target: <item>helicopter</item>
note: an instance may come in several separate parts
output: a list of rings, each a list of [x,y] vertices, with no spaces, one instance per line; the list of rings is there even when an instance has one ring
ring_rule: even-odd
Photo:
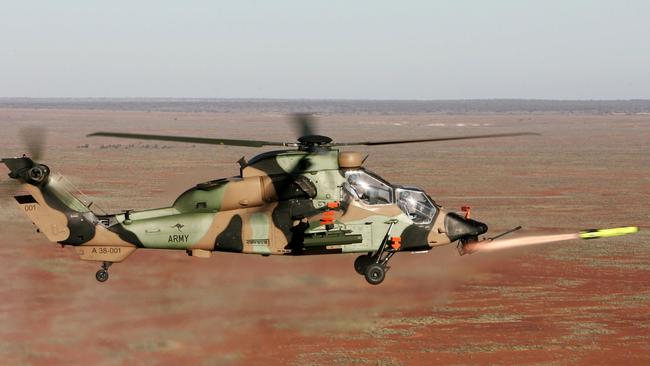
[[[112,132],[97,132],[86,135],[107,137],[260,148],[268,146],[285,148],[259,154],[249,160],[239,159],[239,175],[200,183],[182,193],[170,206],[136,211],[128,210],[113,214],[96,212],[44,164],[37,162],[39,153],[1,160],[9,170],[9,177],[17,181],[26,193],[13,197],[21,209],[50,241],[72,247],[82,260],[102,262],[95,276],[98,282],[108,281],[110,265],[123,261],[138,249],[162,249],[184,251],[190,256],[206,259],[216,252],[231,252],[266,256],[279,255],[361,254],[354,260],[354,268],[371,286],[384,282],[392,256],[402,252],[425,252],[435,247],[456,243],[461,255],[471,253],[472,247],[489,228],[486,224],[471,218],[469,207],[463,207],[460,213],[449,211],[432,199],[424,190],[412,186],[394,185],[364,167],[365,157],[358,151],[340,151],[338,147],[387,145],[537,135],[529,132],[506,133],[398,140],[335,142],[329,137],[315,133],[312,115],[299,114],[294,116],[301,135],[296,142],[283,142]],[[498,236],[515,231],[517,227]]]

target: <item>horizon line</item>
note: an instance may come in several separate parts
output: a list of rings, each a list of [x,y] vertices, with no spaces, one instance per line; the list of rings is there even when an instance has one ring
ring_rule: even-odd
[[[407,98],[401,99],[365,98],[286,98],[236,97],[24,97],[21,96],[12,97],[0,96],[0,101],[11,100],[27,100],[31,101],[46,100],[68,100],[72,101],[89,100],[118,100],[122,101],[137,100],[181,101],[204,101],[208,100],[217,101],[312,101],[357,102],[361,101],[366,102],[453,102],[476,101],[538,101],[563,102],[650,102],[650,98],[618,98],[610,99],[588,98],[584,99],[580,98],[487,98],[447,99]]]

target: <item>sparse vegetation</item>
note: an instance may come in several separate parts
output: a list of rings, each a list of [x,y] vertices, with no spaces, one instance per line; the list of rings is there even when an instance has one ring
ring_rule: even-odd
[[[373,102],[353,104],[307,101],[296,111],[293,104],[273,100],[250,105],[236,100],[215,105],[198,100],[187,105],[164,101],[58,102],[56,109],[40,100],[29,109],[17,109],[28,101],[0,100],[1,156],[22,155],[17,138],[21,126],[45,124],[51,132],[44,162],[59,171],[107,211],[165,206],[184,190],[199,182],[238,174],[237,160],[264,150],[171,144],[117,144],[111,139],[86,140],[85,134],[99,130],[129,130],[165,134],[253,138],[283,141],[294,138],[277,125],[285,122],[284,112],[321,110],[324,132],[342,142],[380,136],[405,137],[527,130],[543,133],[541,137],[501,140],[488,143],[466,142],[368,148],[367,166],[392,182],[424,187],[437,202],[453,209],[470,203],[473,215],[490,224],[490,234],[522,224],[526,233],[560,233],[593,227],[634,224],[642,226],[638,235],[608,240],[562,243],[508,252],[458,257],[454,247],[437,248],[426,255],[398,254],[391,263],[394,270],[381,288],[370,287],[352,272],[353,256],[274,258],[221,254],[205,261],[170,252],[139,253],[112,267],[111,282],[100,286],[91,276],[97,265],[79,261],[70,249],[48,244],[10,201],[15,188],[0,180],[1,208],[0,220],[0,361],[3,365],[102,364],[162,363],[220,365],[297,365],[560,364],[650,364],[650,337],[648,271],[650,256],[647,203],[650,199],[648,148],[650,115],[604,115],[620,106],[600,106],[591,114],[529,113],[469,113],[479,107],[468,103],[462,115],[439,112],[445,108],[385,102],[391,113],[378,113]],[[646,101],[633,101],[627,111],[646,110]],[[345,115],[346,107],[358,113]]]

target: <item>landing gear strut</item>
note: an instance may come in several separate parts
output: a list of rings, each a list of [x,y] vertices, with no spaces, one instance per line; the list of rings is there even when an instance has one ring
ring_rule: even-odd
[[[96,273],[96,280],[100,282],[104,282],[108,280],[109,276],[108,269],[112,264],[112,262],[110,262],[104,261],[101,267]]]
[[[391,240],[390,235],[392,229],[397,220],[391,220],[386,234],[377,252],[372,255],[363,255],[357,258],[354,263],[356,272],[364,275],[367,282],[373,285],[377,285],[383,282],[385,278],[386,272],[391,268],[387,265],[389,261],[396,252],[396,250],[390,247]]]

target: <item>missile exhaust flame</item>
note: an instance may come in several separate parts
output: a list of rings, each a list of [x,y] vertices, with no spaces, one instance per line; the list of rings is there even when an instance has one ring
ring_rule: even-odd
[[[508,239],[498,239],[490,242],[482,243],[475,243],[476,247],[472,249],[483,251],[494,251],[522,247],[544,244],[570,240],[576,239],[580,238],[579,234],[560,234],[556,235],[548,235],[530,236]]]

